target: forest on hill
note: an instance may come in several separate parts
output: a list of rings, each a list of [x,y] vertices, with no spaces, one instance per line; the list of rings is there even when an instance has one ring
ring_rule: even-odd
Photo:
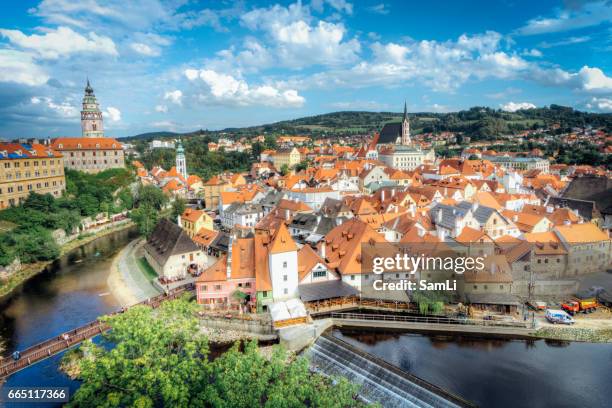
[[[566,132],[577,127],[591,126],[612,132],[612,113],[595,113],[579,111],[569,107],[552,105],[546,107],[509,112],[485,107],[473,107],[467,110],[445,113],[409,113],[412,132],[416,134],[447,131],[459,132],[476,140],[494,140],[501,136],[515,134],[526,130],[543,128],[558,124],[558,133]],[[190,133],[154,132],[128,137],[127,140],[150,140],[155,138],[208,136],[214,139],[223,136],[238,138],[255,136],[261,134],[305,134],[318,138],[332,136],[345,136],[370,133],[379,130],[387,122],[401,121],[402,113],[386,112],[342,111],[278,122],[264,125],[239,128],[230,128],[214,131],[200,129]]]

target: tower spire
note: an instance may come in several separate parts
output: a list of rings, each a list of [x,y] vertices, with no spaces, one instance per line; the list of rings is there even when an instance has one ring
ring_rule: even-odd
[[[405,100],[404,111],[404,113],[402,123],[402,131],[401,144],[404,145],[411,145],[410,130],[410,126],[408,118],[407,109],[407,104]]]
[[[405,99],[404,110],[403,120],[406,121],[408,120],[407,113],[407,104]]]

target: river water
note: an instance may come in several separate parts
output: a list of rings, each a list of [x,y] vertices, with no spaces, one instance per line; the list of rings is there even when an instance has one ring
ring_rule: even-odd
[[[0,305],[0,340],[4,342],[9,352],[13,350],[21,350],[93,320],[99,316],[116,310],[120,307],[118,302],[110,293],[107,282],[113,255],[136,237],[135,229],[116,232],[105,236],[72,251],[53,263],[45,271],[26,282],[11,298]],[[71,380],[58,370],[58,363],[62,355],[55,355],[11,376],[6,382],[5,387],[39,386],[70,387],[72,394],[78,387],[78,382]]]
[[[462,335],[431,335],[391,332],[366,332],[348,329],[335,329],[333,335],[406,371],[483,407],[612,407],[612,344],[601,344],[558,342],[539,340],[516,340],[481,338]]]

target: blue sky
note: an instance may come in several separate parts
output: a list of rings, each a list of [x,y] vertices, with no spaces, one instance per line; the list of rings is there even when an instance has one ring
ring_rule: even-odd
[[[9,1],[0,3],[0,138],[78,136],[80,132],[79,111],[85,79],[88,75],[103,108],[107,136],[123,136],[158,130],[183,131],[253,125],[340,110],[401,111],[405,99],[410,111],[455,111],[479,104],[509,110],[555,103],[598,112],[612,112],[612,1],[516,1],[440,1],[320,0],[296,2],[252,2],[159,0],[47,0],[39,1]]]

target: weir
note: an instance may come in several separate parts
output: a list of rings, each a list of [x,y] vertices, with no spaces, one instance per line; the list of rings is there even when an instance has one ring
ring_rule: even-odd
[[[443,390],[386,362],[326,333],[320,337],[305,353],[310,359],[312,368],[316,371],[328,376],[342,376],[359,386],[359,395],[368,402],[376,402],[385,407],[473,407],[474,405],[459,397]]]

